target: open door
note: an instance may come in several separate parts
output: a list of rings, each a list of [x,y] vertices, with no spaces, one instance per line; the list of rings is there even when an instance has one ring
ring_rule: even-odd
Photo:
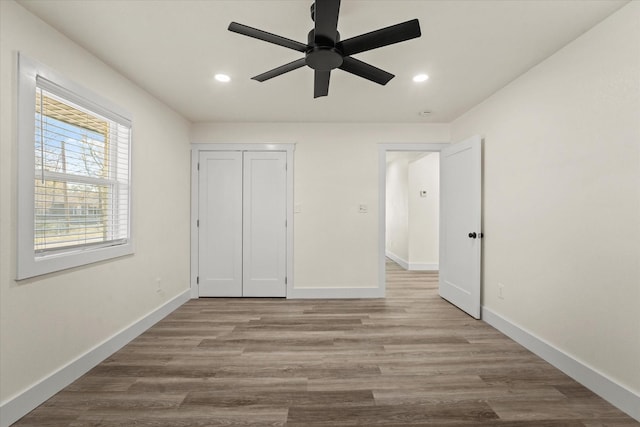
[[[478,320],[481,315],[480,303],[481,293],[481,241],[482,235],[481,225],[482,153],[481,147],[482,141],[479,135],[442,149],[440,156],[440,183],[441,187],[440,218],[440,260],[439,295]]]

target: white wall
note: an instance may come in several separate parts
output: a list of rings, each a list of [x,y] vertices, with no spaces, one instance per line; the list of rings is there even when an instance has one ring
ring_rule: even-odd
[[[294,272],[295,288],[378,288],[378,143],[449,142],[449,125],[407,124],[276,123],[200,123],[192,126],[192,141],[198,143],[296,143],[294,190],[295,203],[301,207],[301,212],[294,215]],[[368,213],[364,214],[357,212],[360,204],[368,205]]]
[[[12,1],[2,0],[0,4],[0,93],[0,252],[0,370],[0,401],[5,403],[136,321],[187,290],[189,281],[189,188],[190,184],[189,125],[185,120]],[[17,50],[49,66],[68,78],[130,111],[133,116],[132,173],[133,221],[136,255],[18,282],[14,281],[16,258],[16,159],[17,154],[15,105],[17,73],[16,56]]]
[[[408,269],[409,255],[409,211],[408,192],[409,158],[405,155],[401,156],[396,156],[391,160],[387,162],[386,185],[386,215],[385,220],[386,224],[385,247],[386,255],[404,267]]]
[[[409,266],[410,270],[438,270],[439,256],[439,199],[440,195],[439,174],[439,152],[434,152],[420,157],[409,163],[408,176],[409,235],[408,236]],[[427,192],[426,197],[419,196],[422,190]]]
[[[484,225],[483,304],[489,309],[635,393],[640,393],[640,1],[631,3],[452,123],[452,140],[458,140],[473,134],[484,134]],[[504,300],[497,297],[497,283],[504,283]]]

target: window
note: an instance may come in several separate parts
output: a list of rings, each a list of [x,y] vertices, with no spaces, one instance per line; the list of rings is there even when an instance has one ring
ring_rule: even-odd
[[[42,65],[21,55],[19,59],[18,132],[19,145],[18,232],[18,279],[26,278],[132,253],[130,209],[130,149],[131,123],[128,113],[56,74]]]

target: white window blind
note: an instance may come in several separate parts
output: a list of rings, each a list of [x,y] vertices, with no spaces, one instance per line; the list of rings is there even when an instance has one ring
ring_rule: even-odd
[[[126,244],[130,235],[129,205],[130,201],[129,168],[131,125],[129,121],[37,75],[35,97],[35,141],[34,233],[33,247],[36,259],[65,252],[76,251]]]

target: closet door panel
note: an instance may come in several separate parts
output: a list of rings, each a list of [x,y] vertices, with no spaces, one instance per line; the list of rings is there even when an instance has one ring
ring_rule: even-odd
[[[242,178],[243,161],[241,152],[217,152],[213,151],[200,153],[199,189],[199,297],[237,297],[242,295]]]
[[[286,297],[286,152],[244,152],[243,209],[243,296],[254,297]]]

